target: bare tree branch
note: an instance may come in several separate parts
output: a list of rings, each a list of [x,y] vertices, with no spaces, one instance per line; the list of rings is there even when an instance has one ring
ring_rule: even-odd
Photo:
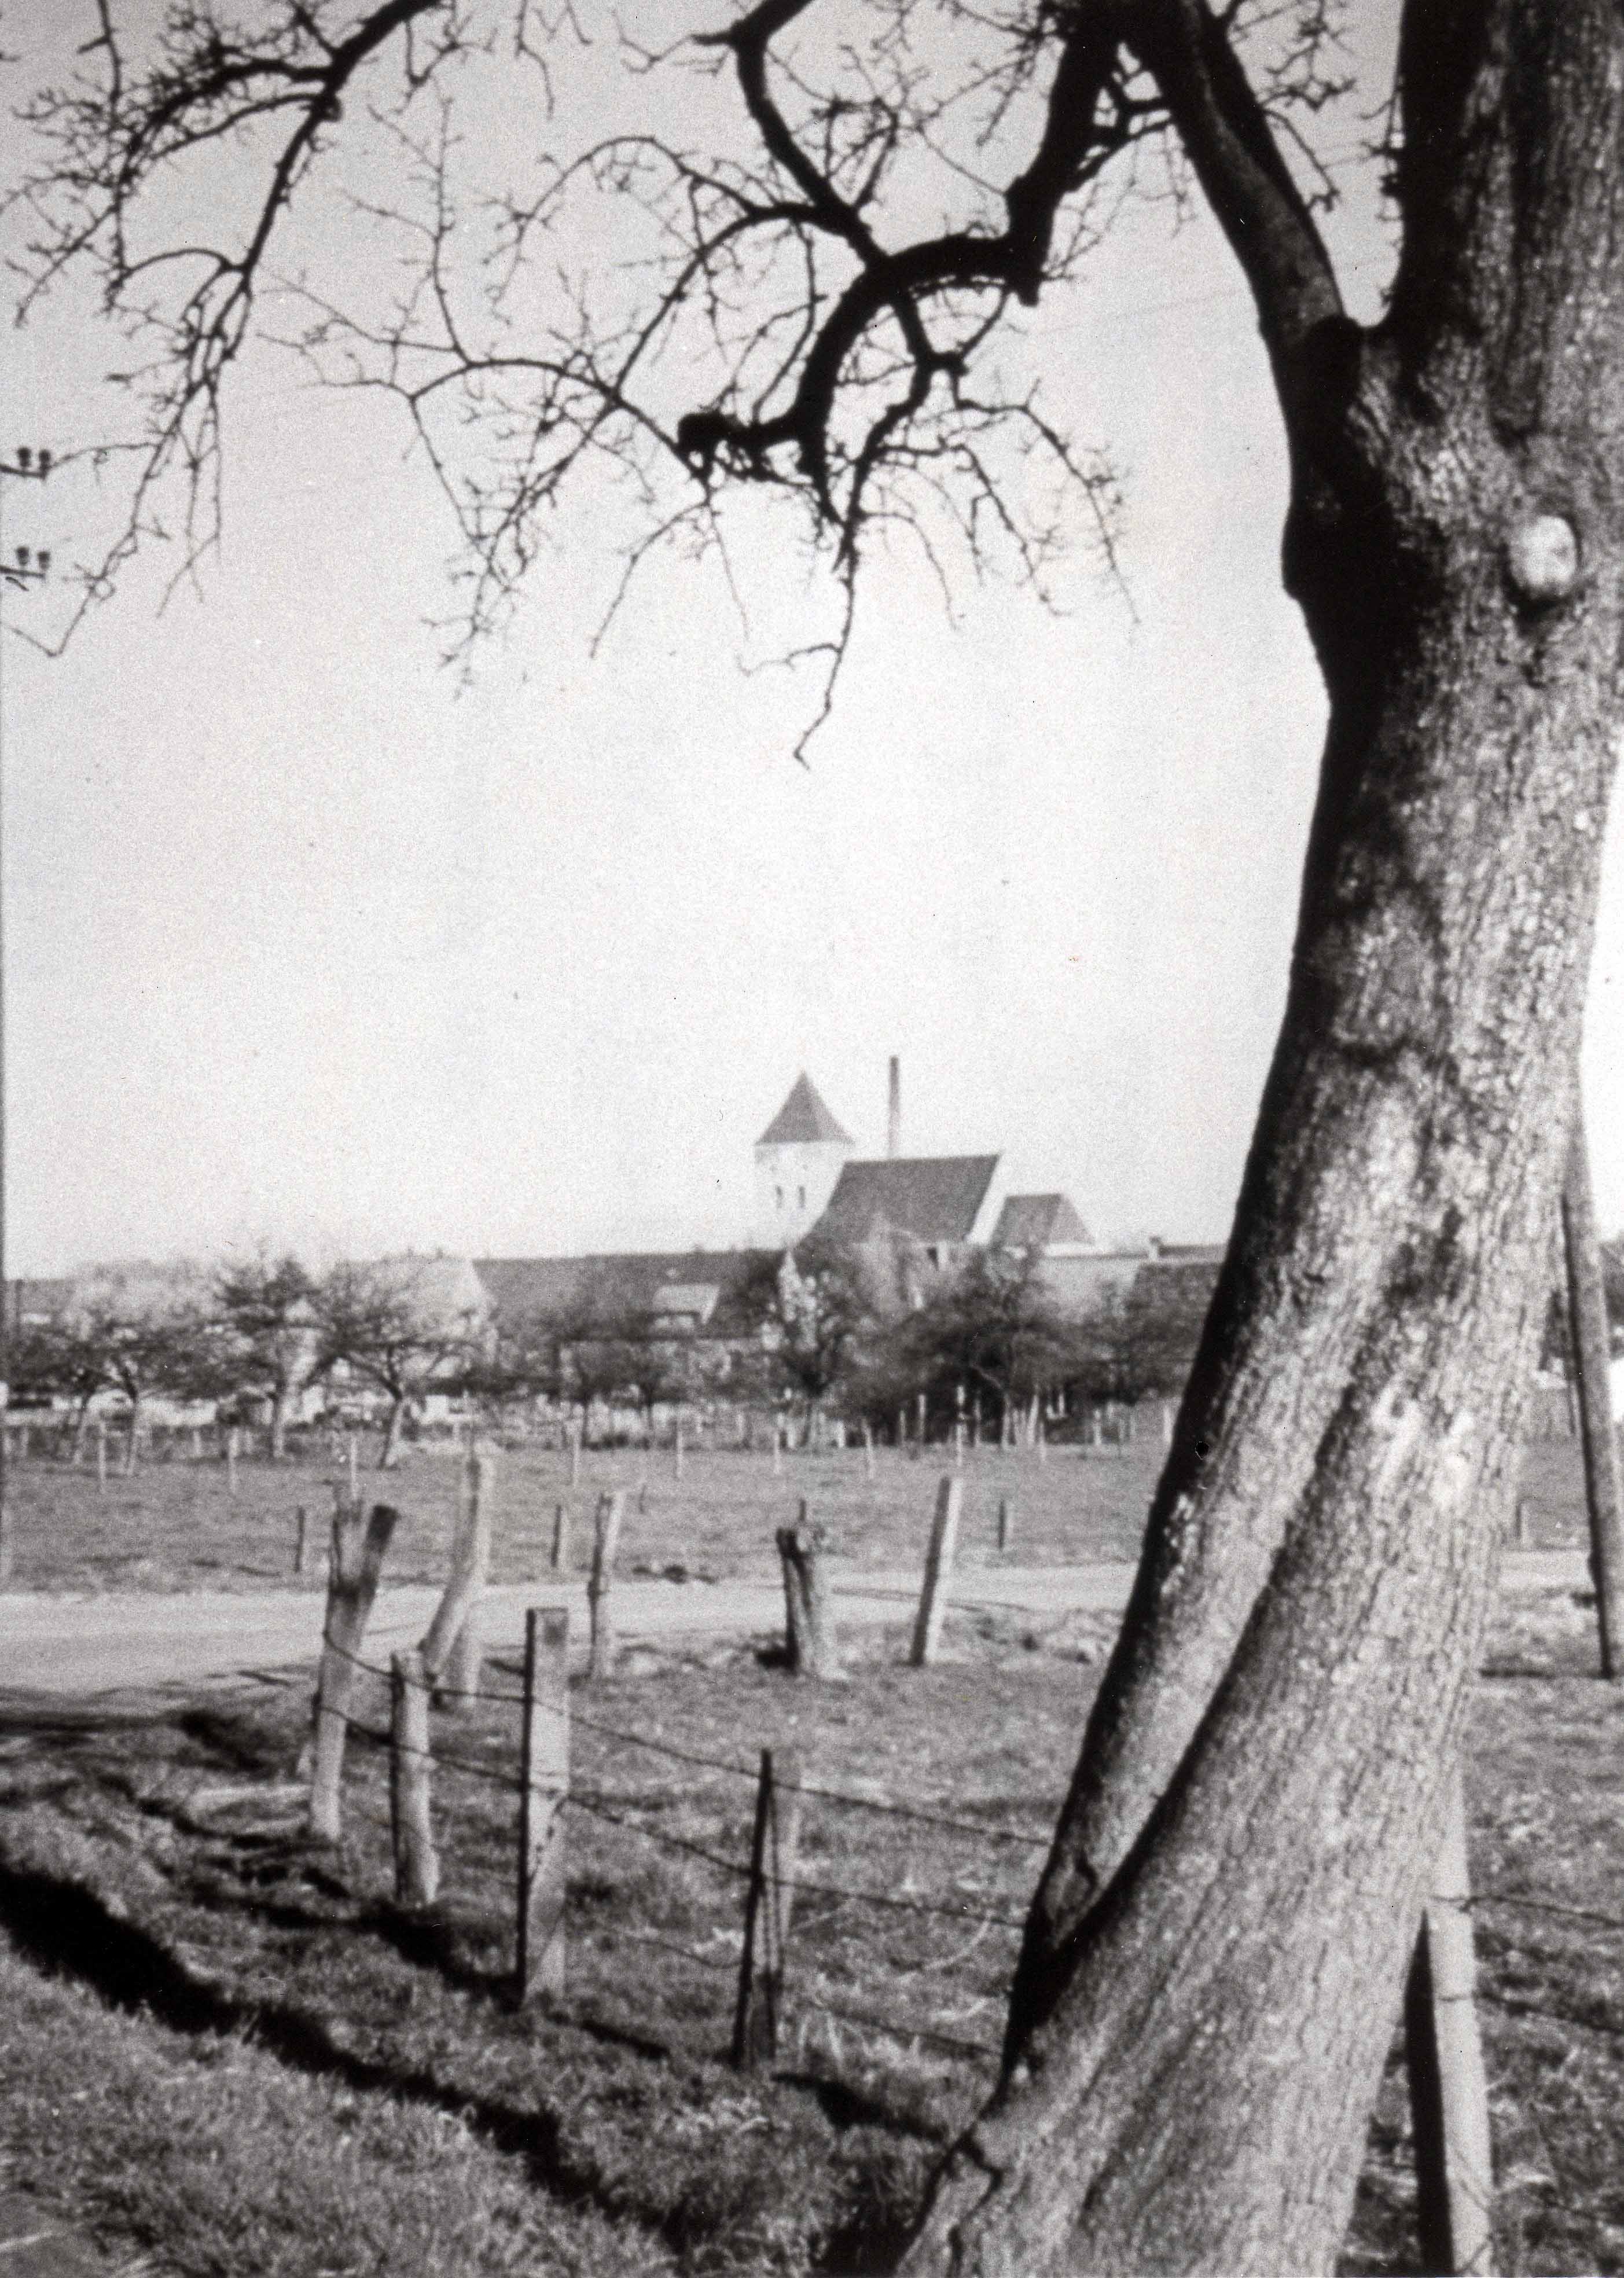
[[[797,500],[840,577],[839,631],[795,653],[823,666],[820,721],[849,641],[866,539],[908,525],[950,587],[949,535],[977,576],[1000,560],[1044,592],[1077,514],[1111,570],[1116,493],[1099,455],[1076,447],[1041,411],[1034,388],[982,371],[1022,311],[1076,271],[1154,156],[1176,198],[1181,141],[1251,279],[1276,364],[1340,302],[1311,213],[1330,177],[1292,177],[1295,125],[1333,97],[1334,0],[870,0],[855,27],[818,0],[758,0],[727,26],[655,50],[619,29],[619,65],[732,80],[746,133],[737,149],[693,152],[640,125],[539,164],[529,183],[492,193],[456,118],[474,72],[535,68],[548,111],[586,37],[571,8],[517,0],[257,0],[241,24],[215,0],[169,0],[155,28],[111,0],[94,0],[96,31],[66,82],[35,94],[22,113],[41,157],[11,195],[24,315],[69,272],[88,271],[139,355],[117,378],[138,407],[127,516],[103,555],[80,573],[87,608],[144,542],[173,535],[186,577],[218,538],[224,380],[253,335],[290,345],[325,384],[393,398],[447,500],[462,542],[449,655],[506,621],[549,536],[554,510],[581,473],[606,475],[633,521],[607,625],[639,567],[659,545],[716,543],[721,496],[732,483],[770,484]],[[280,285],[266,265],[308,189],[319,216],[337,195],[380,253],[335,279],[317,260]],[[203,233],[168,227],[165,196],[230,153],[231,194]],[[575,248],[599,236],[612,213],[620,258],[577,270]],[[258,304],[274,289],[301,314],[295,328],[267,326]],[[1041,498],[1030,479],[1041,459],[1053,478]]]

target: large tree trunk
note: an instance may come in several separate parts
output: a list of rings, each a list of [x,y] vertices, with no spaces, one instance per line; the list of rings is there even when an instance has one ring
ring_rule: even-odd
[[[1338,316],[1315,326],[1294,363],[1274,341],[1295,460],[1286,568],[1322,661],[1332,707],[1286,1013],[1222,1275],[1152,1515],[1144,1560],[1030,1921],[1012,2005],[1003,2084],[947,2164],[906,2268],[960,2274],[1326,2272],[1334,2265],[1440,1830],[1466,1683],[1477,1653],[1544,1292],[1541,1277],[1569,1122],[1617,715],[1624,366],[1624,21],[1613,0],[1413,0],[1406,21],[1404,263],[1388,323],[1366,334]]]

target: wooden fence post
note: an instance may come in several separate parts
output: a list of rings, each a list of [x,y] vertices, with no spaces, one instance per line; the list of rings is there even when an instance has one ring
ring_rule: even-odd
[[[237,1468],[239,1451],[239,1433],[237,1427],[232,1426],[227,1434],[226,1452],[227,1493],[231,1497],[237,1494]]]
[[[96,1433],[96,1471],[98,1492],[104,1492],[107,1480],[107,1435],[105,1420],[98,1417]]]
[[[319,1838],[335,1842],[341,1834],[341,1783],[349,1713],[358,1673],[356,1661],[376,1592],[382,1562],[399,1515],[394,1508],[379,1503],[364,1522],[359,1510],[352,1507],[334,1515],[323,1649],[315,1707],[310,1814],[311,1832]]]
[[[530,1609],[526,1614],[521,1740],[521,1784],[516,1961],[517,1994],[521,2004],[536,1991],[562,1996],[565,1986],[565,1836],[563,1807],[570,1787],[570,1739],[567,1662],[568,1611]]]
[[[572,1489],[578,1484],[580,1466],[582,1432],[580,1420],[571,1416],[567,1427],[567,1434],[569,1462],[569,1485]]]
[[[1602,1267],[1582,1111],[1576,1106],[1560,1201],[1569,1303],[1570,1346],[1577,1389],[1590,1534],[1590,1565],[1596,1593],[1601,1677],[1611,1681],[1624,1677],[1624,1485],[1612,1413],[1609,1364],[1610,1342]]]
[[[420,1652],[405,1650],[391,1655],[391,1821],[397,1903],[412,1909],[433,1905],[439,1885],[439,1863],[433,1839],[430,1807],[432,1767],[429,1716],[429,1685]]]
[[[596,1681],[609,1676],[613,1658],[615,1640],[610,1600],[614,1566],[625,1505],[624,1489],[600,1497],[595,1517],[594,1552],[587,1592],[590,1623],[588,1678]]]
[[[940,1482],[909,1657],[910,1666],[928,1666],[936,1657],[946,1607],[946,1586],[953,1568],[963,1489],[962,1480],[948,1474]]]
[[[1463,1793],[1459,1770],[1452,1777],[1444,1833],[1406,1988],[1404,2019],[1416,2171],[1418,2222],[1422,2263],[1429,2271],[1482,2277],[1491,2270],[1492,2154],[1486,2076],[1475,2001],[1475,1973]]]
[[[674,1426],[674,1477],[680,1481],[684,1475],[684,1458],[685,1453],[682,1421],[678,1415]]]
[[[736,2068],[751,2069],[776,2061],[785,1985],[785,1962],[790,1932],[801,1800],[800,1760],[788,1750],[762,1749],[747,1890],[732,2054]]]
[[[808,1502],[800,1502],[797,1524],[777,1531],[776,1540],[782,1563],[786,1609],[786,1662],[791,1673],[837,1682],[842,1676],[836,1631],[822,1556],[827,1545],[823,1528],[809,1525]]]
[[[1009,1498],[1006,1496],[1000,1498],[998,1507],[996,1548],[1000,1554],[1007,1553],[1011,1546],[1014,1530]]]
[[[348,1474],[349,1501],[352,1506],[360,1502],[358,1480],[358,1435],[353,1432],[348,1437]]]
[[[298,1505],[295,1513],[295,1538],[293,1570],[295,1575],[302,1575],[306,1571],[308,1540],[308,1513],[305,1506]]]
[[[571,1559],[569,1506],[559,1501],[555,1509],[550,1557],[551,1571],[563,1572],[569,1571]]]
[[[783,1476],[783,1446],[784,1432],[782,1423],[775,1418],[773,1425],[772,1449],[772,1475],[776,1478]]]
[[[481,1601],[488,1572],[493,1494],[493,1464],[486,1455],[471,1455],[462,1468],[449,1574],[445,1591],[420,1647],[427,1676],[437,1694],[437,1705],[460,1709],[478,1693],[482,1657],[480,1632]]]

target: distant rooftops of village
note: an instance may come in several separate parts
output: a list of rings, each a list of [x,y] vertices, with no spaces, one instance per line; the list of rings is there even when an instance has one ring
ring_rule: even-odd
[[[734,1335],[749,1312],[763,1272],[808,1241],[908,1254],[934,1272],[947,1271],[977,1248],[1025,1252],[1041,1259],[1045,1279],[1066,1305],[1082,1311],[1147,1267],[1215,1269],[1223,1245],[1163,1243],[1153,1236],[1109,1246],[1096,1241],[1067,1194],[1010,1194],[1000,1154],[907,1157],[900,1152],[900,1074],[892,1062],[886,1155],[865,1158],[802,1071],[755,1146],[755,1206],[751,1242],[731,1250],[586,1253],[542,1257],[409,1259],[422,1275],[422,1294],[443,1292],[446,1307],[514,1319],[561,1311],[593,1294],[711,1337]],[[48,1319],[69,1310],[91,1276],[7,1281],[6,1296],[12,1323]],[[172,1269],[140,1266],[117,1270],[156,1282]]]

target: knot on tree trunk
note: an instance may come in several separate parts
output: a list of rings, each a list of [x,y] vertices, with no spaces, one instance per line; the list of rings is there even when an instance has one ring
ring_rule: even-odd
[[[1566,597],[1573,589],[1579,576],[1580,553],[1577,533],[1569,519],[1558,513],[1541,513],[1518,522],[1508,533],[1505,542],[1506,571],[1514,591],[1524,602],[1545,607]]]

